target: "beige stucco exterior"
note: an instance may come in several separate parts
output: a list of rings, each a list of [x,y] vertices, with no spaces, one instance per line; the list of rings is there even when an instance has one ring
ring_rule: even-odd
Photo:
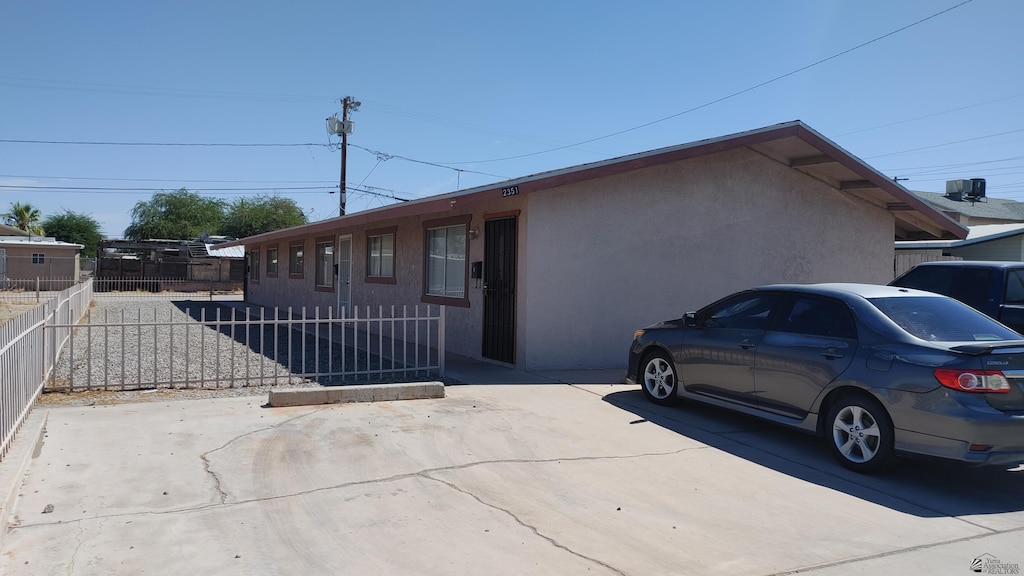
[[[527,265],[525,339],[529,367],[538,369],[612,367],[623,365],[633,330],[655,322],[677,317],[735,291],[762,284],[844,281],[886,283],[891,277],[893,253],[891,215],[751,151],[743,149],[572,186],[531,197],[528,232],[531,258]]]
[[[4,250],[6,257],[6,277],[19,282],[38,281],[40,290],[63,289],[79,280],[80,272],[78,253],[82,245],[58,242],[50,238],[36,239],[10,237],[6,239],[0,239],[0,250]]]
[[[509,197],[497,191],[455,201],[444,211],[397,218],[381,217],[359,227],[339,227],[330,234],[277,240],[269,244],[247,244],[247,251],[260,250],[261,277],[249,286],[249,301],[259,305],[314,309],[338,306],[338,292],[313,288],[316,242],[351,236],[351,303],[361,309],[419,304],[423,294],[424,222],[459,216],[469,216],[468,229],[481,230],[488,215],[517,215],[516,366],[525,369],[602,368],[624,366],[628,344],[635,329],[692,310],[736,290],[767,283],[843,281],[883,283],[892,278],[894,218],[889,212],[745,148]],[[447,350],[474,358],[481,358],[483,294],[478,282],[468,279],[468,307],[447,307]],[[395,283],[373,283],[366,280],[367,230],[393,229],[395,234]],[[305,262],[302,277],[288,277],[289,245],[302,242]],[[468,235],[468,261],[484,260],[482,235]],[[266,277],[267,247],[278,246],[278,275]]]

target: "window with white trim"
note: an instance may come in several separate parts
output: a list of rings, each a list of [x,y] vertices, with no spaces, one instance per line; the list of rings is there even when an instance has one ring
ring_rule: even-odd
[[[45,255],[42,253],[32,253],[32,264],[41,264],[45,263]]]

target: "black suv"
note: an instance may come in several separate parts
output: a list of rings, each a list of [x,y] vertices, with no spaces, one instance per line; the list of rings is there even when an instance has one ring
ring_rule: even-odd
[[[933,261],[919,264],[891,282],[890,285],[924,290],[949,296],[967,304],[1001,322],[1019,333],[1024,334],[1024,262],[982,261]]]

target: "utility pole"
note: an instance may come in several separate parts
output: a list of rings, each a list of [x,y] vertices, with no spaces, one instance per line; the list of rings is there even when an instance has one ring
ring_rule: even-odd
[[[358,100],[350,96],[345,96],[341,101],[343,108],[341,121],[339,122],[337,118],[337,114],[327,119],[329,133],[334,134],[338,134],[342,137],[341,154],[341,159],[339,213],[340,216],[344,216],[346,212],[346,199],[347,194],[346,179],[347,153],[347,135],[353,131],[353,123],[347,119],[349,111],[355,112],[361,104]]]

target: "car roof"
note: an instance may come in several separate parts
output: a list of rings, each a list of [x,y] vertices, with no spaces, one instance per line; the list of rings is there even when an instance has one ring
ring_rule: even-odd
[[[816,284],[777,284],[758,287],[754,290],[777,290],[843,298],[847,298],[852,295],[867,299],[887,297],[931,297],[946,298],[945,296],[921,290],[893,286],[858,283],[820,283]]]
[[[931,261],[919,263],[914,267],[919,267],[926,266],[930,267],[934,266],[949,267],[963,267],[965,266],[991,268],[1020,268],[1024,267],[1024,262],[1014,261],[985,261],[963,260],[954,260],[950,261]]]

